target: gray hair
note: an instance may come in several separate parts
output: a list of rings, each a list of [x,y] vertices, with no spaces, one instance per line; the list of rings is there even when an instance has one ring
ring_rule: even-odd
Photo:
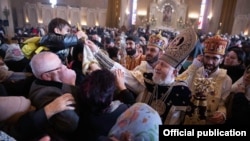
[[[41,79],[41,75],[45,72],[49,70],[51,67],[51,63],[52,63],[54,62],[48,59],[52,58],[49,56],[55,56],[59,57],[57,55],[51,52],[43,51],[45,52],[42,52],[33,56],[30,62],[30,66],[32,70],[33,74],[36,78]]]

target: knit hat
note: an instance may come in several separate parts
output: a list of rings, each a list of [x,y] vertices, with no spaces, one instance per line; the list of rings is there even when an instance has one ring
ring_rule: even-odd
[[[196,41],[197,41],[197,37],[196,33],[193,28],[188,28],[184,30],[179,34],[171,41],[166,49],[165,53],[162,55],[161,56],[159,59],[164,61],[171,65],[172,67],[176,68],[188,57],[191,52],[195,47]]]
[[[162,51],[164,48],[165,43],[166,45],[165,39],[161,36],[161,32],[157,33],[159,34],[151,35],[149,38],[148,45],[150,46],[154,46],[160,48]]]
[[[4,61],[19,61],[24,58],[24,54],[23,54],[19,45],[17,44],[9,44],[7,49],[6,52],[4,59]]]
[[[123,113],[120,115],[115,124],[110,131],[109,136],[113,136],[120,140],[123,133],[127,131],[130,133],[133,141],[158,141],[159,139],[159,127],[162,123],[161,119],[157,111],[156,111],[145,103],[136,103],[133,105]]]
[[[10,119],[15,121],[22,115],[29,111],[31,104],[30,100],[25,98],[26,97],[18,96],[1,96],[0,99],[0,121],[9,120],[11,120]]]
[[[205,40],[204,45],[205,45],[204,52],[204,53],[208,53],[217,54],[224,55],[225,53],[225,51],[229,42],[228,41],[227,39],[222,38],[218,35],[216,35],[214,36],[209,38]]]

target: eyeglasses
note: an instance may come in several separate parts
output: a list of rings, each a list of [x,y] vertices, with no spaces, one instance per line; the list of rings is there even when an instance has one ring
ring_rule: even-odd
[[[220,59],[222,58],[214,56],[213,57],[205,55],[204,58],[207,60],[211,60],[215,62],[216,62]]]
[[[62,68],[62,63],[60,66],[54,69],[47,71],[43,72],[41,75],[42,77],[43,74],[52,72],[58,70]]]

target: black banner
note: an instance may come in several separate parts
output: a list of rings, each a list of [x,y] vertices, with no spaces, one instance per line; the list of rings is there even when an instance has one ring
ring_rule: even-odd
[[[240,139],[240,141],[247,140],[250,136],[250,127],[249,127],[246,125],[245,127],[241,126],[226,126],[220,125],[216,126],[212,125],[204,125],[198,126],[200,125],[194,126],[180,126],[164,125],[160,125],[159,132],[159,139],[160,141],[164,141],[170,138],[180,138],[180,137],[184,139],[197,140],[212,139],[219,137],[228,138],[228,139],[233,137],[235,139]]]

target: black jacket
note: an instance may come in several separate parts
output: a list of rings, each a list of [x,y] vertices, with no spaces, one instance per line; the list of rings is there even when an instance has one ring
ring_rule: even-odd
[[[77,36],[73,34],[62,35],[56,34],[48,34],[42,37],[41,38],[39,42],[39,46],[44,46],[50,49],[50,51],[51,51],[57,54],[62,61],[63,62],[65,61],[69,53],[69,48],[72,47],[78,47],[84,44],[83,43],[81,40],[78,40]]]

